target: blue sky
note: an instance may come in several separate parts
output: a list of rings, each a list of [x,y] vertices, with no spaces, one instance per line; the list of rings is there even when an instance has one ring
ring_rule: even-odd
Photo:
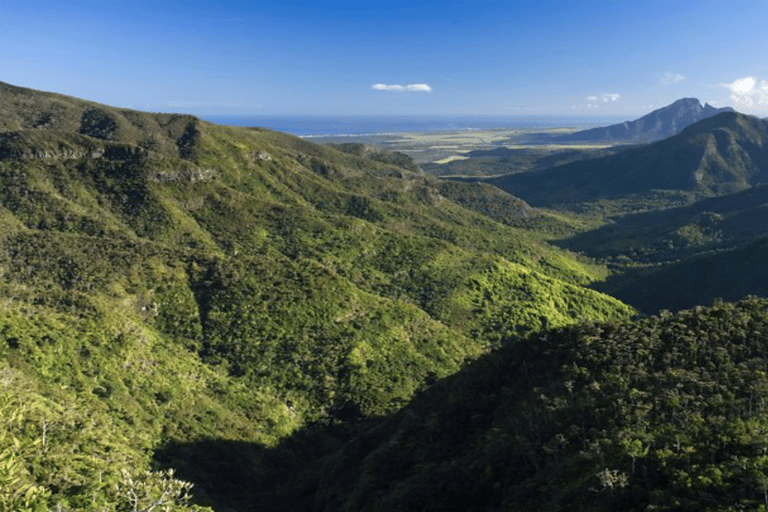
[[[620,116],[630,120],[682,97],[695,97],[719,107],[729,105],[745,113],[768,116],[768,3],[761,1],[639,1],[524,1],[484,0],[319,2],[256,0],[251,1],[97,0],[0,0],[0,80],[16,85],[67,94],[112,105],[143,110],[214,115],[339,114],[428,115],[442,114]]]

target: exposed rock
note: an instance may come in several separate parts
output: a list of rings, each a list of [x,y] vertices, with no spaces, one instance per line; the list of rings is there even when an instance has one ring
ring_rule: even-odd
[[[112,160],[133,160],[144,157],[148,151],[139,146],[121,145],[109,145],[103,151],[103,157]]]
[[[194,182],[212,180],[220,176],[220,171],[216,169],[204,169],[203,168],[185,168],[174,171],[162,172],[158,172],[154,173],[148,177],[149,180],[158,183]]]
[[[133,161],[146,157],[149,152],[140,147],[129,144],[107,143],[99,144],[79,136],[58,136],[49,134],[45,135],[36,132],[23,131],[19,132],[8,132],[0,134],[0,160],[35,160],[39,159],[54,160],[93,159],[103,158],[114,161]]]

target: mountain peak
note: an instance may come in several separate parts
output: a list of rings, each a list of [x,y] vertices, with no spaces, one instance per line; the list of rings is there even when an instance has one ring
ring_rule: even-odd
[[[733,112],[732,107],[716,108],[708,104],[702,105],[698,98],[681,98],[638,119],[605,127],[590,129],[559,137],[558,141],[569,142],[582,141],[624,143],[646,143],[666,138],[675,135],[691,124],[723,112]]]
[[[694,108],[696,107],[701,108],[701,101],[697,98],[682,98],[675,101],[667,107],[662,107],[665,108],[684,105]]]
[[[507,175],[492,179],[491,183],[524,200],[534,207],[602,198],[617,198],[663,190],[678,191],[705,196],[725,195],[768,183],[768,123],[756,117],[729,110],[714,109],[715,114],[687,126],[678,134],[663,140],[627,149],[606,157],[585,161],[579,161],[529,174]],[[667,108],[664,114],[669,114],[671,109]],[[664,119],[660,114],[656,119]]]
[[[682,103],[686,104],[701,105],[701,103],[699,99],[698,98],[694,98],[690,97],[692,98],[683,98],[679,99],[672,103],[672,105],[676,104],[680,104]]]

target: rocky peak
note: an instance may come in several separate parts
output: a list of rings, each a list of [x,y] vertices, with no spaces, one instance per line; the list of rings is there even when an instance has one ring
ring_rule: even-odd
[[[678,133],[688,126],[701,120],[718,114],[722,112],[733,112],[733,108],[727,107],[718,109],[708,104],[702,105],[698,98],[682,98],[669,105],[656,110],[636,120],[600,128],[589,129],[556,138],[561,141],[582,141],[628,143],[646,143],[670,137]]]

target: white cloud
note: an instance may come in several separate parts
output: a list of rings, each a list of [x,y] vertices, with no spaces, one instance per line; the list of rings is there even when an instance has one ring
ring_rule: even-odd
[[[396,85],[389,85],[381,83],[378,83],[371,86],[373,90],[392,91],[399,91],[422,92],[431,92],[433,88],[426,84],[418,84]]]
[[[685,80],[686,78],[683,74],[668,72],[664,73],[664,74],[660,80],[661,85],[671,85]]]
[[[724,87],[730,90],[731,94],[730,98],[735,102],[748,106],[752,106],[756,100],[760,104],[768,104],[768,82],[764,78],[758,82],[757,78],[749,76],[748,77],[740,78],[729,84],[720,84]]]
[[[599,96],[594,95],[585,97],[586,102],[579,105],[573,105],[570,107],[572,110],[595,109],[599,109],[602,103],[607,103],[616,101],[622,97],[620,94],[612,93],[605,93]]]

